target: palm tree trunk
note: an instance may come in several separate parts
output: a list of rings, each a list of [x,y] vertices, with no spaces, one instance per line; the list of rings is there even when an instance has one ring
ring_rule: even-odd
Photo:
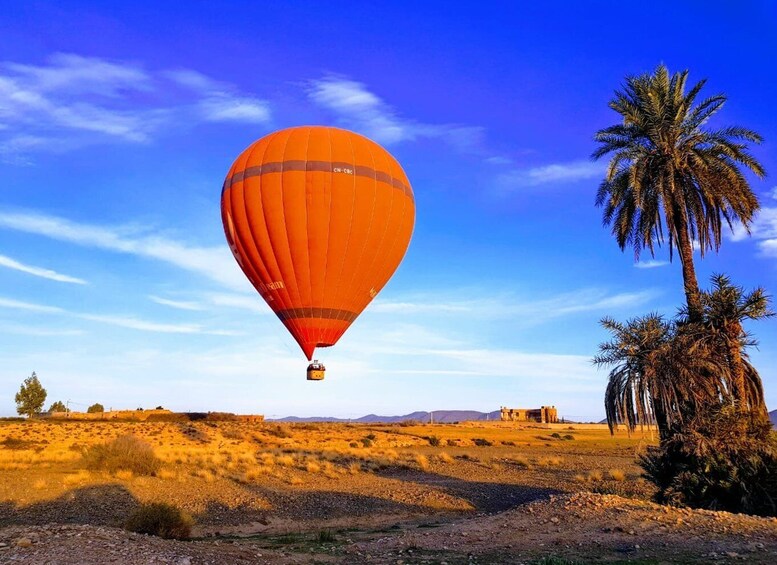
[[[678,252],[681,260],[685,295],[688,308],[689,322],[701,322],[703,314],[700,291],[695,271],[693,259],[693,247],[685,225],[681,225],[676,231]],[[685,224],[685,218],[677,223]]]

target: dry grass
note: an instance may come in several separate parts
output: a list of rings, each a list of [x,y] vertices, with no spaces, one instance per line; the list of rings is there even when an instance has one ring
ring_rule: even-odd
[[[602,480],[604,475],[603,474],[600,470],[592,470],[588,472],[587,476],[587,480],[590,482],[597,482]]]
[[[199,516],[212,504],[229,507],[260,498],[262,490],[294,490],[304,497],[309,492],[349,493],[395,501],[397,475],[410,470],[433,473],[460,481],[524,485],[573,491],[608,477],[604,485],[620,493],[635,488],[638,470],[633,464],[633,451],[643,440],[622,435],[612,438],[604,427],[601,431],[575,430],[575,441],[557,441],[548,446],[536,437],[550,435],[547,430],[481,423],[454,425],[372,425],[318,424],[314,426],[245,424],[232,422],[188,423],[64,422],[53,424],[38,422],[0,422],[0,503],[29,504],[30,500],[55,500],[76,489],[119,481],[139,502],[153,502],[158,495]],[[96,467],[92,473],[81,468],[91,454],[131,433],[157,459],[156,478],[146,478],[133,469]],[[471,500],[459,492],[425,498],[423,493],[439,488],[420,480],[413,481],[414,503],[438,512],[473,508]],[[586,475],[588,469],[598,466],[611,472]],[[439,447],[430,446],[428,437],[439,438]],[[622,469],[623,479],[611,471]],[[368,439],[372,447],[365,448],[363,440]]]
[[[537,460],[537,464],[542,467],[557,467],[563,464],[563,458],[556,456],[550,457],[542,457]]]
[[[531,468],[531,465],[526,457],[519,455],[515,455],[507,458],[508,462],[520,468],[527,469]]]
[[[308,461],[306,465],[306,468],[307,472],[312,473],[319,473],[321,470],[321,465],[313,461]]]
[[[611,469],[610,468],[609,473],[610,478],[616,481],[623,481],[627,478],[625,472],[619,469]]]

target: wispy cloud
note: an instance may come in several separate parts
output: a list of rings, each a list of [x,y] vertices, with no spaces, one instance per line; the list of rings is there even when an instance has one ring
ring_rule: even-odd
[[[0,121],[9,127],[0,129],[0,158],[13,163],[25,163],[24,155],[35,150],[59,151],[107,139],[136,143],[147,142],[156,134],[169,127],[188,127],[193,123],[208,121],[266,122],[271,116],[268,102],[240,93],[234,86],[216,81],[195,71],[151,72],[132,62],[110,60],[57,52],[40,65],[19,64],[12,62],[0,63]],[[186,88],[168,88],[172,83]]]
[[[659,295],[658,291],[651,289],[621,293],[611,293],[598,289],[580,289],[548,297],[527,297],[508,295],[493,298],[475,299],[459,299],[455,296],[469,294],[466,290],[452,292],[453,296],[443,300],[436,294],[432,296],[419,295],[403,300],[388,301],[378,300],[370,307],[371,311],[378,313],[400,314],[410,316],[415,314],[427,316],[436,314],[450,316],[465,315],[469,318],[513,318],[527,320],[536,323],[564,316],[587,312],[603,312],[637,307],[648,303]]]
[[[37,304],[0,297],[0,308],[5,308],[9,309],[22,310],[32,312],[54,314],[63,314],[67,312],[64,309],[57,307]]]
[[[640,269],[650,269],[662,267],[671,264],[667,261],[659,260],[646,260],[642,261],[639,261],[634,264],[634,267]]]
[[[746,240],[752,238],[756,243],[758,249],[763,256],[773,258],[777,258],[777,207],[762,207],[759,211],[757,216],[750,226],[750,235],[747,231],[741,224],[736,224],[732,234],[728,238],[736,242]]]
[[[120,327],[142,331],[160,333],[187,334],[235,335],[239,333],[228,330],[212,330],[205,328],[198,324],[173,324],[150,321],[137,318],[133,316],[122,316],[74,312],[58,307],[33,303],[0,297],[0,308],[20,310],[36,313],[58,315]]]
[[[549,184],[564,184],[600,177],[604,174],[606,165],[600,163],[581,160],[549,164],[528,168],[515,169],[500,175],[497,179],[497,183],[502,190],[507,192]]]
[[[5,212],[0,209],[0,227],[43,236],[84,246],[131,254],[165,262],[186,270],[200,274],[230,288],[238,290],[248,290],[249,286],[226,246],[205,247],[191,246],[176,240],[159,235],[145,235],[137,234],[137,229],[79,224],[60,217],[27,212]]]
[[[209,294],[207,298],[211,304],[221,307],[227,307],[250,311],[262,314],[272,313],[270,307],[255,293],[243,295],[219,293]]]
[[[62,274],[52,270],[28,265],[24,264],[4,255],[0,255],[0,266],[26,273],[35,276],[55,281],[76,284],[88,284],[85,280],[67,275]]]
[[[15,335],[23,335],[39,337],[49,337],[78,336],[83,335],[85,331],[74,329],[61,329],[40,327],[28,326],[16,324],[0,324],[0,333],[5,333]]]
[[[163,305],[168,306],[172,308],[190,311],[200,311],[205,309],[199,302],[188,301],[173,300],[151,295],[148,298],[154,302]]]
[[[264,123],[270,119],[271,113],[268,102],[255,97],[240,95],[233,86],[213,79],[196,71],[183,69],[164,73],[164,75],[180,85],[200,94],[202,98],[197,104],[198,112],[205,121],[234,121],[254,123]]]
[[[462,151],[471,151],[481,146],[483,135],[483,129],[479,127],[450,124],[427,124],[404,118],[390,105],[368,89],[365,84],[340,76],[330,75],[321,79],[310,81],[308,95],[313,103],[332,112],[341,123],[381,143],[388,144],[415,140],[419,138],[438,138]]]

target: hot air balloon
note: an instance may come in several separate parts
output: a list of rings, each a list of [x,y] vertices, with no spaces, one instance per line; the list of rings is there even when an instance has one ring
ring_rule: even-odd
[[[332,127],[307,126],[284,129],[270,134],[253,143],[235,160],[224,182],[221,199],[222,221],[229,246],[243,272],[297,342],[310,362],[316,348],[333,346],[358,316],[388,282],[406,253],[414,226],[415,210],[414,196],[409,182],[399,163],[378,144],[354,132]],[[323,379],[324,366],[316,361],[309,366],[308,380]]]

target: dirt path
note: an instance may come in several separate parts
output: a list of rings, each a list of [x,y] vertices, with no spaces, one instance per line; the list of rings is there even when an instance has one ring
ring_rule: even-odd
[[[556,496],[492,514],[463,518],[407,522],[383,529],[353,529],[333,532],[333,540],[320,541],[321,530],[285,534],[264,534],[181,542],[131,534],[115,528],[91,526],[13,526],[0,530],[0,563],[87,563],[170,563],[180,565],[235,563],[360,563],[397,564],[531,563],[553,556],[558,564],[573,562],[702,563],[777,563],[777,519],[707,511],[675,509],[612,495],[580,493]]]

